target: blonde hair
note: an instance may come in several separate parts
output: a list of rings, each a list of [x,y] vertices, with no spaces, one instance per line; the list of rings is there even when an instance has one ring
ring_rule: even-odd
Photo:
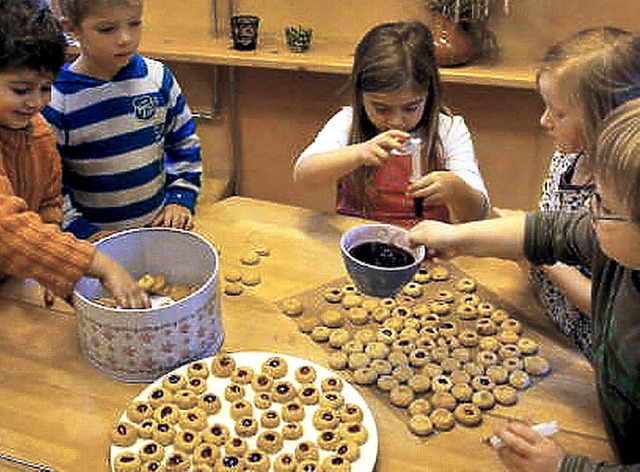
[[[97,7],[123,5],[142,5],[142,0],[59,0],[61,15],[68,20],[73,25],[78,27]]]
[[[636,98],[621,105],[612,112],[602,124],[602,130],[598,136],[594,152],[590,162],[592,171],[597,181],[613,191],[616,199],[623,203],[630,213],[632,221],[640,223],[640,98]]]
[[[640,96],[640,37],[633,33],[613,27],[602,27],[583,30],[549,48],[538,73],[538,81],[541,74],[549,74],[561,93],[565,94],[569,103],[580,111],[585,144],[588,148],[595,142],[602,120],[615,108],[630,99]]]

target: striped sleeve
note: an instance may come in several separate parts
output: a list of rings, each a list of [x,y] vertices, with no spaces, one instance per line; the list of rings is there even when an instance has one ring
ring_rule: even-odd
[[[196,126],[185,98],[178,83],[169,69],[165,65],[161,89],[162,95],[166,97],[167,105],[165,145],[166,161],[166,203],[182,205],[194,211],[197,197],[201,187],[202,165],[200,141],[196,133]]]

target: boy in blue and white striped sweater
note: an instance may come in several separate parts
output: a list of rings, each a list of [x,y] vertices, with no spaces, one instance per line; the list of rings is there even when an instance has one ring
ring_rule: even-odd
[[[177,81],[165,65],[137,54],[142,28],[142,0],[61,0],[60,6],[65,26],[80,44],[80,55],[74,62],[65,66],[54,83],[51,104],[42,113],[57,132],[59,149],[63,159],[63,180],[65,199],[64,229],[82,238],[98,237],[99,233],[147,225],[189,229],[193,227],[193,213],[200,189],[202,169],[199,139],[195,132],[195,124]]]

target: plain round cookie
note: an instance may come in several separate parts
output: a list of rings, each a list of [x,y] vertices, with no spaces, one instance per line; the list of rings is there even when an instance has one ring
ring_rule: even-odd
[[[303,312],[303,305],[300,299],[296,298],[291,298],[282,302],[282,313],[288,316],[293,317],[300,316]]]
[[[549,362],[544,358],[540,356],[532,356],[524,358],[524,368],[527,373],[536,376],[543,376],[548,374],[551,370]]]
[[[417,414],[412,416],[409,421],[409,428],[412,433],[418,436],[427,436],[433,433],[434,429],[433,423],[429,417],[425,414]]]
[[[517,402],[518,398],[516,389],[514,387],[507,385],[499,385],[494,388],[493,392],[496,402],[500,404],[500,405],[509,406],[513,405]]]
[[[452,412],[443,408],[437,408],[429,415],[429,419],[432,421],[433,425],[437,430],[442,431],[448,431],[452,429],[455,425],[455,419]]]

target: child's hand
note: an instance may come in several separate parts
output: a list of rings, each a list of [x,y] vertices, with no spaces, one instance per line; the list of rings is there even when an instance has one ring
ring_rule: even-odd
[[[558,470],[565,452],[553,440],[538,433],[531,428],[531,421],[527,419],[525,423],[515,421],[507,423],[497,427],[493,433],[502,440],[503,446],[497,449],[497,454],[508,470],[522,472],[550,472]]]
[[[192,229],[194,225],[193,220],[193,215],[189,209],[183,206],[175,204],[168,204],[157,214],[150,226],[159,227],[165,227],[188,230]]]
[[[455,256],[458,253],[455,247],[456,237],[456,227],[453,225],[433,220],[426,220],[413,227],[409,232],[409,241],[415,245],[425,245],[427,249],[427,257],[448,259]]]
[[[118,306],[125,308],[151,308],[151,303],[149,297],[124,268],[117,262],[109,256],[97,250],[87,272],[88,276],[97,277],[101,282],[107,291],[112,295]]]
[[[361,150],[362,164],[373,166],[381,166],[390,158],[392,150],[403,151],[403,143],[411,137],[408,133],[398,130],[388,130],[376,136],[370,140],[360,144]]]
[[[422,197],[427,205],[451,205],[457,194],[463,190],[466,184],[459,176],[450,171],[435,171],[427,174],[412,182],[408,185],[406,193],[408,197],[413,198]]]

